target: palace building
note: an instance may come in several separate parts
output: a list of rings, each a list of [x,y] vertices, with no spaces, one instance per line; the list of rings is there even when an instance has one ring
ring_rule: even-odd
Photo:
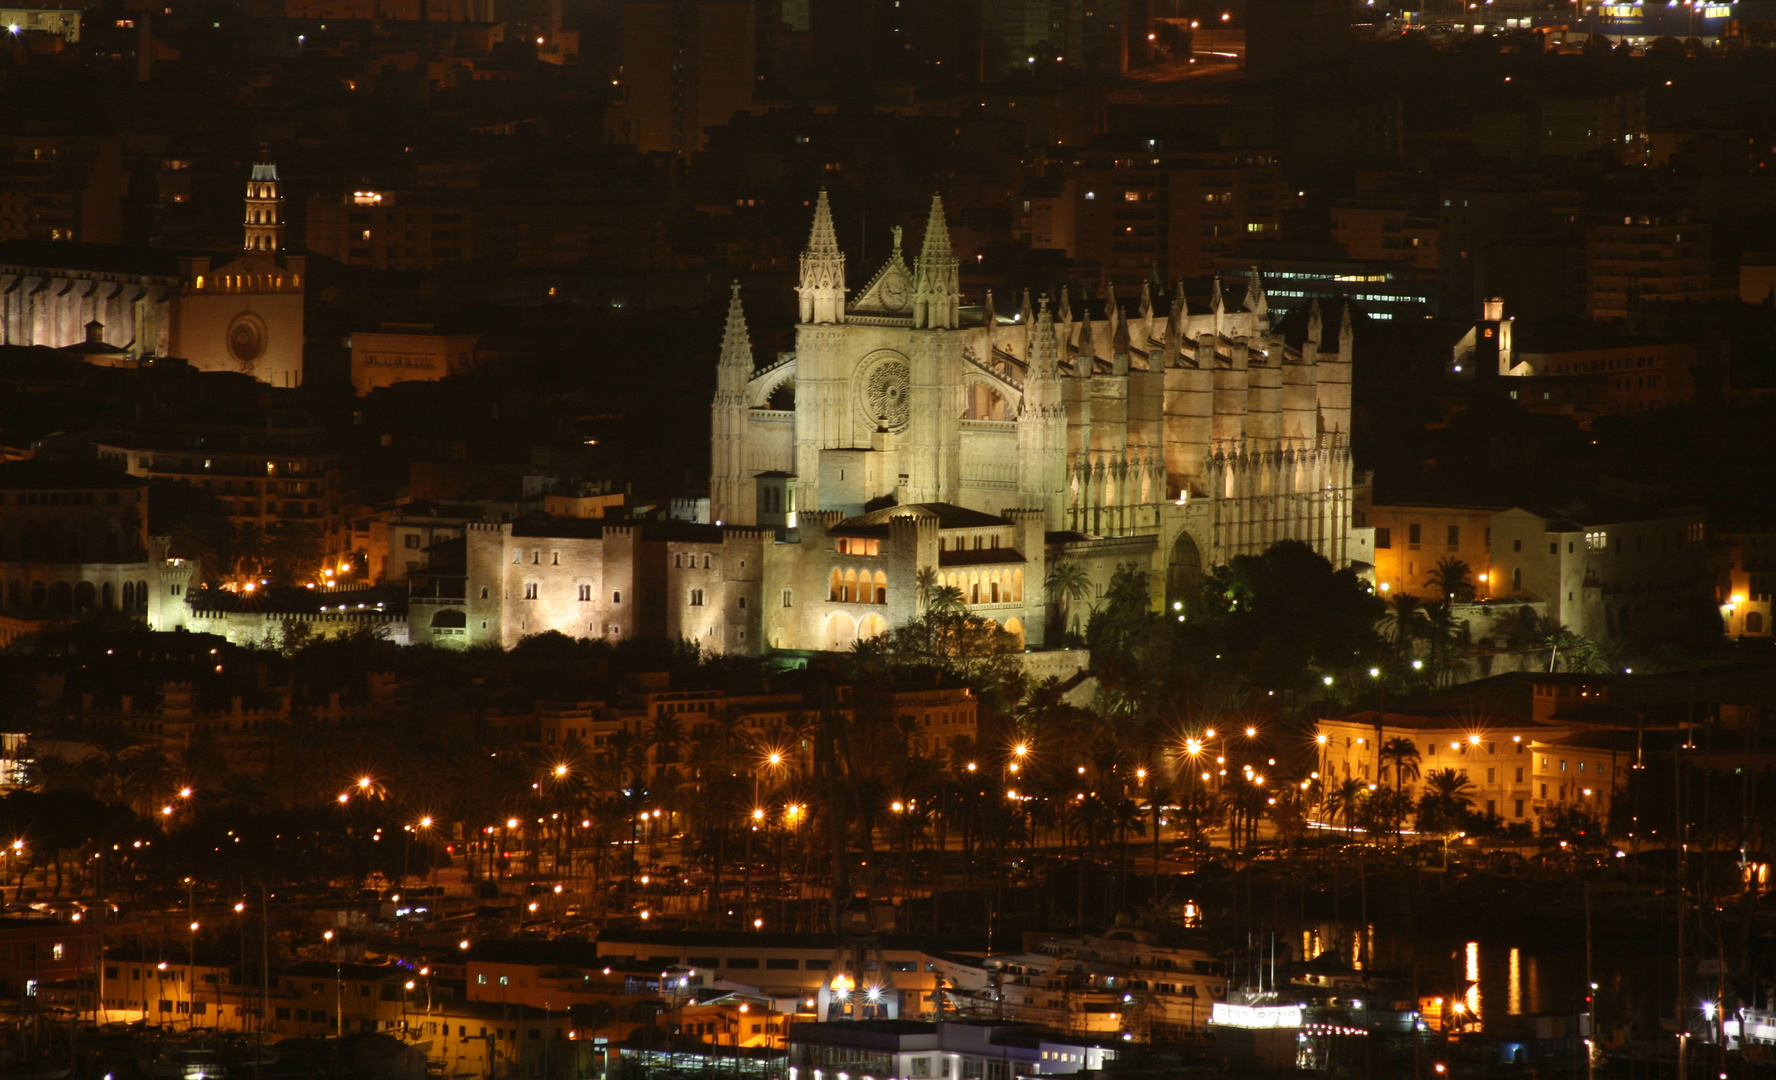
[[[47,241],[0,242],[0,345],[50,345],[84,361],[111,366],[138,363],[154,357],[182,357],[198,370],[240,372],[276,387],[300,386],[303,377],[305,256],[283,253],[282,201],[276,165],[263,156],[252,168],[245,201],[244,240],[240,254],[221,256],[112,245]]]
[[[854,293],[823,191],[801,266],[795,350],[757,364],[736,285],[730,305],[712,410],[710,524],[484,525],[433,554],[434,573],[417,576],[413,641],[511,643],[550,628],[578,636],[661,635],[695,641],[712,650],[843,649],[916,618],[934,586],[954,586],[968,610],[1041,647],[1063,598],[1046,596],[1051,567],[1076,562],[1099,597],[1119,565],[1141,567],[1167,601],[1193,586],[1205,568],[1290,538],[1305,541],[1338,566],[1374,560],[1370,530],[1351,528],[1357,483],[1350,452],[1352,329],[1347,311],[1334,327],[1315,305],[1302,342],[1289,344],[1272,321],[1258,273],[1193,305],[1179,288],[1163,312],[1145,287],[1131,313],[1109,288],[1097,302],[1025,292],[1015,313],[999,314],[989,292],[983,305],[964,307],[941,200],[934,197],[919,252],[909,265],[896,229],[891,255]]]

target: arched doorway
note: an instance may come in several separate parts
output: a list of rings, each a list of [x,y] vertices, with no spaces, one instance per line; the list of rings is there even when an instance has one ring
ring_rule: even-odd
[[[1174,610],[1174,605],[1185,603],[1201,584],[1203,573],[1202,559],[1199,547],[1188,531],[1181,531],[1172,546],[1167,563],[1166,596],[1167,611]]]
[[[863,617],[859,624],[857,635],[859,640],[870,640],[887,631],[887,621],[879,614],[870,614]]]
[[[1016,645],[1021,651],[1025,646],[1025,636],[1023,624],[1019,618],[1013,616],[1005,622],[1004,629],[1016,639]]]
[[[833,651],[843,651],[850,650],[857,639],[857,625],[851,616],[843,612],[831,615],[827,624],[826,647]]]

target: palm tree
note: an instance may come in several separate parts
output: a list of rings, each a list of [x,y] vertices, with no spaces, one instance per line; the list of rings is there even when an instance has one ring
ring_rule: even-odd
[[[1428,623],[1422,599],[1412,594],[1402,593],[1391,598],[1388,611],[1381,620],[1383,635],[1402,658],[1409,656],[1413,649],[1413,643],[1424,636]]]
[[[929,609],[934,591],[938,588],[939,577],[937,569],[931,566],[918,568],[915,579],[918,600],[921,611]]]
[[[1379,766],[1385,771],[1391,763],[1396,801],[1404,797],[1403,786],[1407,779],[1418,781],[1420,774],[1419,765],[1420,755],[1412,739],[1401,736],[1397,736],[1386,741],[1379,749]],[[1396,829],[1396,840],[1400,836]]]
[[[1355,778],[1348,778],[1327,792],[1325,802],[1325,811],[1329,820],[1336,821],[1341,815],[1344,819],[1347,833],[1354,831],[1354,823],[1362,803],[1369,793],[1368,785]]]
[[[1471,569],[1465,561],[1454,557],[1448,557],[1441,560],[1427,575],[1426,584],[1437,590],[1445,604],[1473,602],[1477,593],[1471,577]]]
[[[1089,576],[1084,566],[1076,561],[1061,561],[1050,567],[1045,580],[1045,588],[1051,601],[1056,603],[1060,621],[1059,629],[1062,634],[1078,632],[1072,624],[1072,604],[1086,597],[1090,590]]]
[[[234,534],[234,552],[238,574],[256,576],[262,573],[269,551],[269,541],[265,531],[258,523],[249,521],[237,524]]]
[[[656,766],[675,765],[678,761],[678,750],[684,739],[683,725],[677,714],[663,714],[654,718],[650,726],[647,741],[653,749],[653,760]]]
[[[1469,662],[1463,654],[1469,642],[1469,631],[1466,621],[1457,622],[1454,618],[1452,607],[1448,602],[1438,602],[1427,607],[1424,637],[1426,644],[1426,665],[1434,683],[1440,686],[1447,685],[1464,672]]]
[[[311,524],[291,519],[279,519],[266,534],[267,555],[275,578],[285,584],[297,583],[313,577],[323,553],[320,531]]]
[[[1434,832],[1452,832],[1471,808],[1473,801],[1473,789],[1467,777],[1453,768],[1433,770],[1425,779],[1425,790],[1419,802],[1418,821],[1420,830]]]
[[[927,606],[928,614],[941,617],[959,615],[963,609],[963,594],[960,589],[952,586],[939,586],[931,590]]]
[[[1542,642],[1542,620],[1531,607],[1524,605],[1496,618],[1488,629],[1488,636],[1503,644],[1505,648],[1515,650],[1535,647]]]

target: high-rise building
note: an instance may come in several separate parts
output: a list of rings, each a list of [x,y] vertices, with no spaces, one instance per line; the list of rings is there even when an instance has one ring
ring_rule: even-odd
[[[1147,25],[1146,4],[1121,0],[982,0],[981,17],[985,56],[1002,70],[1026,70],[1051,64],[1108,73],[1121,72],[1128,61],[1126,38],[1139,30],[1143,39]],[[1131,13],[1132,6],[1143,10]]]
[[[1151,139],[1115,146],[1098,145],[1081,151],[1057,171],[1070,182],[1058,190],[1052,176],[1032,185],[1030,213],[1033,245],[1066,250],[1074,259],[1099,267],[1110,280],[1137,286],[1156,275],[1160,280],[1205,277],[1214,271],[1214,259],[1232,254],[1241,239],[1274,237],[1280,229],[1283,210],[1293,202],[1294,192],[1285,188],[1278,160],[1262,150],[1172,150]],[[1071,198],[1071,210],[1052,204],[1056,198]]]
[[[1624,215],[1620,224],[1596,225],[1590,231],[1588,250],[1589,281],[1586,313],[1593,319],[1610,319],[1623,317],[1635,301],[1698,301],[1731,299],[1736,293],[1735,284],[1714,271],[1712,227],[1683,214],[1651,215]]]
[[[752,109],[756,77],[756,17],[752,3],[729,0],[631,0],[622,6],[620,99],[607,118],[607,131],[612,141],[632,145],[641,150],[690,154],[704,147],[708,128],[726,123],[736,114]]]
[[[125,175],[122,165],[122,141],[116,137],[15,134],[0,143],[0,239],[63,241],[114,244],[122,240],[122,207]]]

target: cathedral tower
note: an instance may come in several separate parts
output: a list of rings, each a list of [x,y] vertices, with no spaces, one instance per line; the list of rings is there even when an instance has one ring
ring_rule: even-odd
[[[914,275],[913,317],[915,329],[956,329],[959,324],[959,264],[952,252],[941,196],[933,196],[920,254],[915,262]]]
[[[1018,416],[1018,478],[1020,502],[1024,507],[1043,510],[1048,529],[1063,529],[1065,521],[1067,477],[1067,415],[1062,378],[1059,368],[1059,348],[1047,298],[1043,296],[1033,320],[1021,411]]]
[[[244,250],[272,252],[281,251],[283,244],[283,225],[281,219],[282,200],[276,165],[270,160],[268,151],[262,151],[252,168],[245,201],[245,227]]]
[[[819,193],[809,243],[800,260],[800,284],[797,290],[800,303],[800,321],[805,324],[835,324],[845,322],[845,257],[838,244],[827,193],[823,188]]]
[[[711,519],[728,523],[748,523],[754,520],[752,492],[748,483],[745,440],[749,409],[748,384],[753,368],[753,353],[740,297],[740,284],[734,282],[718,364],[717,387],[712,409]]]
[[[846,259],[838,244],[827,193],[823,188],[818,195],[809,242],[800,259],[799,307],[801,324],[796,328],[796,414],[793,473],[797,476],[799,497],[808,508],[818,508],[821,453],[824,449],[848,445],[850,430],[851,373],[846,363]]]
[[[956,502],[960,494],[960,433],[958,421],[965,399],[963,372],[963,337],[959,333],[959,267],[952,251],[940,196],[933,197],[919,257],[915,261],[912,302],[914,326],[909,344],[910,404],[907,473],[907,491],[911,502]]]

